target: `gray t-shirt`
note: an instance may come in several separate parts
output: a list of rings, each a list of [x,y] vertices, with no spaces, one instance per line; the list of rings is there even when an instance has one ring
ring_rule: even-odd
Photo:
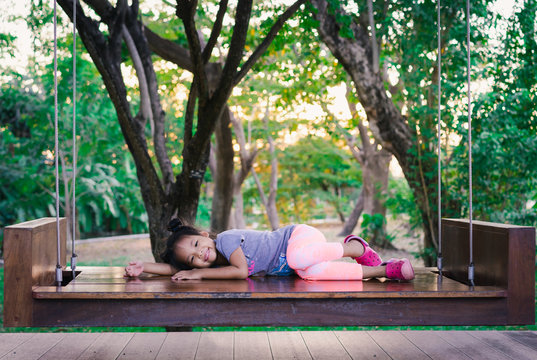
[[[287,244],[295,225],[290,225],[274,231],[262,231],[238,229],[224,231],[216,236],[216,248],[228,261],[232,253],[240,246],[246,258],[248,266],[248,275],[278,275],[285,276],[295,273],[287,264],[286,257]]]

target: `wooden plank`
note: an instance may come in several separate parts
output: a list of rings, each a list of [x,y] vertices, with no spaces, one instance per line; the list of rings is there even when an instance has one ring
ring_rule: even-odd
[[[505,299],[486,298],[464,299],[309,299],[220,299],[210,300],[198,299],[176,300],[161,299],[143,300],[101,300],[97,299],[79,300],[62,299],[58,300],[39,300],[35,305],[39,317],[34,319],[35,326],[318,326],[322,324],[326,326],[385,325],[500,325],[506,323]],[[82,307],[86,312],[79,312]]]
[[[38,336],[32,337],[31,341],[26,341],[10,351],[1,358],[2,360],[15,359],[20,359],[24,360],[33,359],[37,359],[39,358],[50,349],[56,345],[66,335],[59,333],[43,333]]]
[[[523,331],[506,331],[501,333],[504,334],[504,335],[536,351],[537,351],[537,333],[533,332]]]
[[[485,285],[506,287],[508,291],[508,301],[506,305],[508,324],[513,325],[534,324],[535,318],[535,228],[531,227],[501,224],[479,221],[473,221],[473,261],[475,265],[475,284],[480,286]],[[467,272],[469,261],[469,221],[465,219],[443,219],[442,224],[443,244],[443,253],[444,273],[448,276],[463,282],[467,282]]]
[[[4,290],[4,327],[32,326],[33,303],[32,298],[32,285],[50,285],[54,284],[55,268],[57,261],[56,230],[56,218],[45,218],[6,227],[4,234],[4,269],[5,273]],[[60,265],[65,266],[65,236],[66,222],[63,217],[60,221],[61,242]]]
[[[196,359],[211,360],[220,360],[233,359],[233,354],[234,332],[203,332],[201,335],[196,355]]]
[[[301,334],[308,349],[311,355],[315,359],[350,359],[349,355],[333,332],[325,331],[301,331]]]
[[[195,358],[201,333],[176,332],[178,333],[168,333],[166,338],[155,360],[192,360]]]
[[[0,358],[6,354],[20,345],[30,340],[35,334],[29,333],[5,333],[0,335],[1,340],[0,343]]]
[[[265,332],[243,331],[241,332],[235,332],[234,337],[234,360],[250,360],[254,358],[258,360],[272,359],[272,355],[267,333]]]
[[[99,337],[99,333],[66,333],[64,337],[58,343],[39,358],[40,360],[44,360],[48,359],[53,360],[69,360],[76,359]]]
[[[427,355],[401,334],[399,331],[368,331],[368,333],[372,338],[390,357],[398,359],[411,359],[415,360],[422,359],[430,359]]]
[[[384,360],[391,359],[381,347],[369,336],[367,332],[361,331],[336,331],[335,334],[342,345],[353,359],[367,359]]]
[[[285,360],[289,359],[302,360],[308,360],[312,359],[304,340],[299,332],[269,332],[268,334],[272,355],[274,360]]]
[[[245,298],[251,299],[310,298],[407,298],[484,297],[504,297],[508,294],[504,288],[494,287],[477,287],[473,288],[447,278],[438,279],[438,275],[431,271],[417,272],[415,280],[408,282],[381,281],[374,279],[367,281],[306,281],[296,277],[277,277],[255,278],[244,280],[197,280],[178,282],[173,282],[167,277],[149,277],[130,279],[123,277],[123,268],[117,267],[88,268],[78,267],[83,272],[68,285],[61,288],[41,286],[34,289],[33,296],[37,299],[81,299],[88,298],[111,299],[150,299],[155,298],[192,299]]]
[[[449,360],[470,359],[470,358],[442,338],[434,331],[401,331],[401,334],[427,355],[433,359],[444,360]]]
[[[511,358],[498,351],[464,331],[439,331],[437,334],[469,357],[476,360],[504,360]]]
[[[166,333],[136,333],[130,340],[117,359],[122,359],[151,360],[155,359],[166,337]]]
[[[522,360],[526,359],[531,360],[537,359],[537,350],[530,348],[511,338],[502,333],[493,331],[471,331],[469,334],[487,344],[500,351],[513,359]],[[537,336],[535,340],[537,341]]]
[[[99,360],[116,359],[121,353],[134,334],[130,333],[102,333],[81,355],[77,360]]]

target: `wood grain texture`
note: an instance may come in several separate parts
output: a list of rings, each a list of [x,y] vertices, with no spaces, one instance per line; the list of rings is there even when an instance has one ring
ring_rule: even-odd
[[[272,360],[272,355],[268,337],[266,332],[261,332],[246,331],[242,332],[234,332],[234,360],[249,360],[253,359],[258,360]]]
[[[13,349],[1,358],[2,360],[15,359],[27,360],[32,359],[38,359],[41,355],[45,353],[52,348],[65,337],[65,334],[57,333],[44,333],[34,337],[29,341],[27,341]]]
[[[162,345],[160,350],[155,360],[192,360],[195,358],[200,338],[201,333],[176,332],[178,333],[168,333],[166,338]]]
[[[533,324],[535,320],[535,228],[531,227],[501,224],[479,221],[473,221],[473,258],[475,266],[475,284],[481,286],[498,286],[508,289],[507,311],[509,320],[508,324],[514,325]],[[442,219],[442,232],[444,240],[442,246],[444,272],[447,276],[462,282],[467,282],[468,277],[467,273],[469,262],[469,221],[462,219]]]
[[[33,310],[32,287],[38,285],[53,285],[57,260],[56,223],[56,218],[45,218],[6,227],[4,233],[4,270],[5,274],[4,285],[4,326],[8,327],[17,326],[32,326]],[[61,245],[60,258],[60,265],[65,266],[65,239],[66,223],[65,218],[60,218],[60,240]]]
[[[233,358],[234,332],[205,332],[201,334],[196,355],[196,358],[210,360],[232,360]]]
[[[148,360],[154,360],[158,354],[164,341],[166,338],[166,333],[136,333],[130,340],[117,358],[123,360],[127,359]]]
[[[335,333],[341,343],[352,358],[353,359],[366,359],[385,360],[392,359],[386,353],[371,337],[367,332],[361,331],[336,331]]]
[[[473,331],[467,333],[476,338],[513,359],[522,360],[535,360],[537,354],[536,354],[535,350],[522,344],[500,332],[484,331]]]
[[[295,276],[285,277],[260,277],[243,280],[192,280],[177,282],[172,282],[169,277],[149,276],[131,279],[123,277],[123,267],[77,267],[81,272],[74,281],[63,287],[47,286],[34,287],[33,297],[37,299],[153,299],[265,299],[308,298],[330,298],[334,299],[363,298],[441,298],[504,297],[508,294],[504,288],[489,286],[471,287],[448,278],[442,277],[428,269],[416,269],[416,278],[410,282],[402,282],[373,279],[366,281],[307,281]]]
[[[133,333],[102,333],[80,356],[77,360],[109,360],[116,359],[120,354],[134,335]]]
[[[0,335],[1,340],[0,343],[0,358],[8,353],[20,345],[28,341],[35,335],[31,333],[5,333]]]
[[[468,333],[463,331],[439,331],[438,335],[469,357],[478,360],[480,359],[485,360],[506,360],[511,358],[499,351],[472,336]]]
[[[401,332],[395,331],[369,331],[368,333],[377,344],[391,357],[395,359],[411,359],[415,360],[424,359],[430,359],[424,352],[403,336]]]
[[[301,333],[305,343],[311,355],[315,359],[347,360],[351,360],[351,358],[334,333],[329,331],[302,331]]]
[[[414,345],[422,350],[426,355],[435,360],[459,360],[470,359],[468,356],[436,334],[436,331],[402,331],[401,334],[414,344]]]
[[[41,360],[68,360],[77,359],[90,345],[94,343],[99,336],[99,333],[67,333],[58,343],[40,357],[38,358]]]
[[[268,335],[272,354],[274,360],[285,360],[289,359],[302,360],[311,360],[312,358],[302,337],[300,332],[269,332]]]

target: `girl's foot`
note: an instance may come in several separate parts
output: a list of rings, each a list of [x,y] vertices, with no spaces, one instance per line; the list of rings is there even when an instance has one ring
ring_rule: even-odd
[[[357,261],[357,263],[362,265],[369,266],[378,266],[382,264],[382,261],[380,257],[374,250],[369,247],[367,242],[362,238],[355,235],[348,235],[344,240],[344,244],[350,241],[355,240],[359,241],[363,246],[364,251],[362,255],[358,257],[353,257],[353,259]]]
[[[414,279],[414,271],[412,266],[409,260],[405,258],[401,259],[390,259],[386,264],[386,277],[390,279],[399,280],[404,280],[406,281]]]

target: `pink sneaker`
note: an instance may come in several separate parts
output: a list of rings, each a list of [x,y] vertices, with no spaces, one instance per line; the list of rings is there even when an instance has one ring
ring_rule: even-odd
[[[344,243],[354,240],[361,242],[364,248],[364,253],[360,257],[352,258],[359,264],[367,266],[378,266],[382,264],[382,261],[380,257],[374,250],[369,247],[367,242],[362,238],[355,235],[349,235],[344,239]]]
[[[390,259],[386,264],[386,277],[390,279],[399,280],[404,280],[406,281],[414,279],[414,271],[412,266],[409,260],[405,258],[401,259]]]

